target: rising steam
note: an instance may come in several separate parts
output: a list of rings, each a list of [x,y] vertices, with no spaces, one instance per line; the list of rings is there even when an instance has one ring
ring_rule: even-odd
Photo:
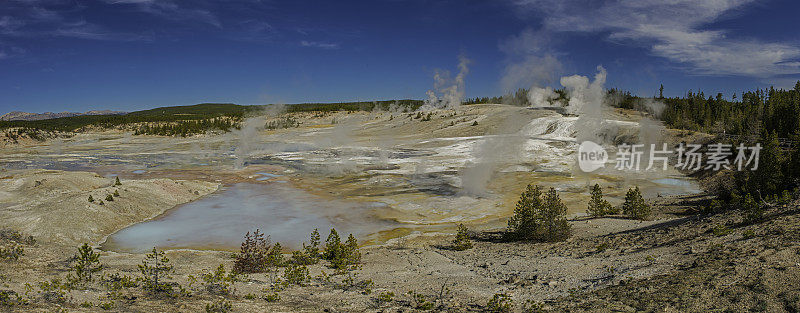
[[[425,111],[436,109],[451,109],[460,105],[465,96],[465,78],[469,71],[469,65],[471,61],[461,54],[458,66],[459,71],[455,78],[451,79],[448,71],[435,70],[434,79],[434,89],[426,92],[427,98],[424,105],[419,109]]]

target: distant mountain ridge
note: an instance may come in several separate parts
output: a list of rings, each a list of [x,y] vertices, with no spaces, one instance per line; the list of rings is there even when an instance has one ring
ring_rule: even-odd
[[[19,111],[13,111],[0,116],[0,121],[33,121],[75,116],[88,115],[116,115],[125,114],[128,112],[105,110],[94,110],[81,113],[79,112],[64,112],[56,113],[52,112],[38,113],[31,113]]]

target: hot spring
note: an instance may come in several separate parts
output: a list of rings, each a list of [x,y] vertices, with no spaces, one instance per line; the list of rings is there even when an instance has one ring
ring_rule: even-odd
[[[237,183],[196,201],[176,207],[152,220],[136,224],[112,234],[103,245],[103,249],[124,252],[144,252],[155,247],[162,249],[178,249],[182,248],[230,250],[238,249],[244,234],[258,229],[270,237],[272,242],[280,242],[284,247],[298,248],[303,240],[307,240],[313,229],[318,228],[324,239],[330,228],[336,228],[339,233],[346,235],[350,233],[359,238],[382,230],[391,229],[392,223],[372,216],[372,210],[384,205],[380,203],[349,202],[322,198],[284,184]]]

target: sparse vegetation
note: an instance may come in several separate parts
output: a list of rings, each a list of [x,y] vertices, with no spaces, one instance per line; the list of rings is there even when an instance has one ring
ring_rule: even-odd
[[[290,116],[280,119],[269,121],[265,124],[265,128],[269,130],[284,129],[297,127],[301,124],[297,120]]]
[[[623,205],[623,212],[628,218],[643,220],[649,218],[651,213],[651,209],[649,205],[647,205],[642,196],[638,186],[637,187],[629,189],[626,194],[625,201]]]
[[[712,227],[711,231],[713,235],[719,237],[724,236],[729,234],[733,231],[724,225],[714,225],[716,226]]]
[[[4,260],[9,261],[18,261],[21,257],[25,255],[25,246],[31,246],[36,244],[36,240],[31,236],[26,236],[17,231],[6,229],[0,229],[0,261]]]
[[[390,291],[386,291],[379,293],[377,297],[375,299],[376,305],[379,307],[383,306],[394,301],[395,293]]]
[[[24,248],[20,245],[12,242],[9,246],[5,247],[0,246],[0,259],[5,260],[18,261],[24,254]]]
[[[412,301],[414,308],[425,311],[432,310],[435,308],[435,304],[431,301],[429,299],[426,295],[413,291],[409,291],[408,294]]]
[[[763,219],[765,208],[762,204],[756,202],[750,194],[747,194],[744,199],[741,205],[745,213],[745,217],[744,222],[749,224],[757,222]]]
[[[231,311],[233,307],[231,303],[230,302],[223,299],[221,299],[205,305],[205,312],[208,313],[227,313]]]
[[[276,292],[274,292],[265,296],[264,297],[264,301],[271,302],[276,302],[281,301],[281,295],[280,295]]]
[[[491,298],[486,305],[486,312],[499,313],[508,313],[512,311],[512,305],[513,303],[511,297],[508,295],[503,293],[493,294],[492,300]]]
[[[204,283],[204,289],[209,293],[215,295],[228,295],[234,292],[233,284],[241,279],[240,275],[232,271],[228,273],[225,269],[224,265],[220,264],[214,271],[205,271],[200,275]]]
[[[278,293],[272,292],[274,293],[269,294],[264,297],[264,300],[271,303],[280,301],[281,299],[280,295]]]

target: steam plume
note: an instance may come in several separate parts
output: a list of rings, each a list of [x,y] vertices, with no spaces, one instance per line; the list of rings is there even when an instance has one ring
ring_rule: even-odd
[[[424,105],[420,109],[424,111],[436,109],[451,109],[460,105],[465,96],[465,78],[469,71],[469,64],[472,62],[462,54],[459,58],[458,73],[454,79],[450,79],[450,75],[448,71],[437,70],[434,75],[434,89],[426,92],[427,98]]]

